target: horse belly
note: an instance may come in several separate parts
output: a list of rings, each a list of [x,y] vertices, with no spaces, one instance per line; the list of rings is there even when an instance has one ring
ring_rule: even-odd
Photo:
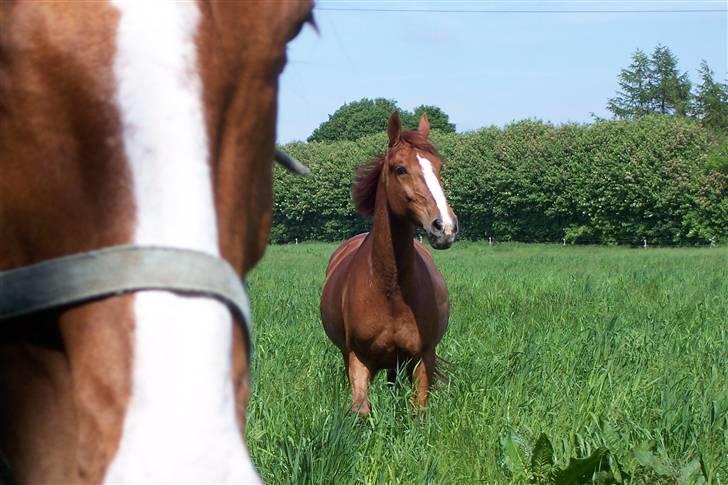
[[[320,305],[320,313],[321,319],[325,332],[330,340],[339,348],[343,350],[344,340],[344,326],[340,304],[341,298],[341,284],[336,274],[332,278],[328,278],[324,284]]]
[[[343,293],[345,289],[346,277],[353,256],[363,240],[365,235],[359,235],[345,242],[333,253],[328,264],[326,278],[322,290],[320,305],[320,313],[325,332],[331,341],[343,351],[345,347],[345,330],[342,309]]]

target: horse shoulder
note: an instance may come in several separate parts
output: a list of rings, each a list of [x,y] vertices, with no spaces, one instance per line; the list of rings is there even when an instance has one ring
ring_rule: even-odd
[[[436,288],[440,288],[446,293],[448,292],[442,275],[437,267],[433,257],[429,250],[422,244],[415,240],[415,246],[422,265],[426,270],[428,275],[435,285]]]
[[[429,250],[422,244],[415,240],[415,245],[421,266],[426,272],[431,282],[434,293],[434,300],[437,306],[438,320],[440,327],[440,338],[447,326],[449,315],[449,298],[447,286],[443,276],[436,265],[433,257]]]

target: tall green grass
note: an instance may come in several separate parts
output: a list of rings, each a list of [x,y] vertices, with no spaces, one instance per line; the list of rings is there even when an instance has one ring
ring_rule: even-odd
[[[533,449],[542,432],[551,441],[555,466],[565,468],[570,458],[586,456],[601,446],[608,449],[612,480],[628,483],[728,483],[728,248],[685,249],[639,249],[534,245],[489,245],[464,242],[434,255],[449,287],[451,302],[450,326],[437,352],[449,362],[449,382],[435,387],[427,413],[415,415],[410,404],[411,390],[404,375],[400,386],[390,386],[381,374],[370,389],[373,414],[365,419],[349,416],[350,392],[339,351],[325,338],[317,308],[326,264],[335,244],[308,244],[270,247],[263,262],[249,277],[255,325],[254,383],[246,438],[253,458],[267,483],[522,483],[534,478],[529,466]]]

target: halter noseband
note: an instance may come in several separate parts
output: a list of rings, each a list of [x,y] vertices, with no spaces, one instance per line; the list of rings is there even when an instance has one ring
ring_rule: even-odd
[[[121,245],[52,259],[16,269],[0,272],[0,320],[21,317],[42,311],[85,302],[92,300],[146,290],[165,290],[192,296],[201,296],[215,298],[226,304],[241,323],[245,332],[249,356],[252,350],[252,333],[249,301],[246,290],[238,275],[224,259],[194,250],[149,246]]]
[[[252,357],[252,332],[250,306],[246,288],[230,265],[222,258],[192,250],[153,246],[120,245],[48,260],[8,271],[0,271],[0,321],[29,315],[42,311],[118,295],[147,290],[163,290],[193,296],[201,296],[214,298],[226,304],[241,323],[246,336],[248,355]],[[275,161],[294,174],[306,175],[310,172],[308,168],[282,151],[276,148],[274,156]]]
[[[241,324],[246,336],[248,355],[252,357],[252,336],[251,315],[247,289],[231,266],[222,258],[193,250],[153,246],[120,245],[48,260],[8,271],[0,271],[0,321],[29,315],[42,311],[87,302],[92,300],[147,290],[163,290],[193,296],[201,296],[214,298],[226,304]],[[273,159],[289,171],[297,175],[309,175],[309,169],[277,148]]]

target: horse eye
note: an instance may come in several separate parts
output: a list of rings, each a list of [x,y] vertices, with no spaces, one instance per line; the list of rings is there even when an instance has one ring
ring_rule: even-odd
[[[401,166],[398,166],[395,171],[397,175],[403,175],[407,174],[407,170],[405,167]]]

